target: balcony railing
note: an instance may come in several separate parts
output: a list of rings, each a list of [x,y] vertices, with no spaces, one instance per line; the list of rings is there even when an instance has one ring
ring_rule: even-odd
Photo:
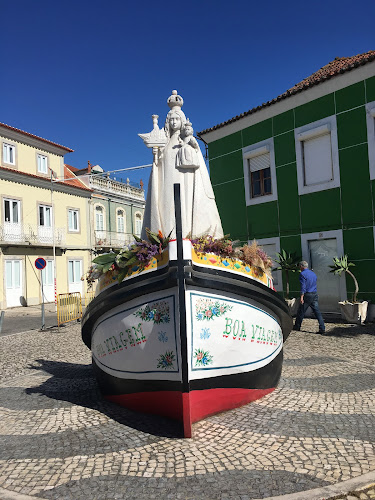
[[[133,234],[129,233],[116,232],[108,231],[95,230],[94,233],[95,246],[104,248],[105,247],[116,248],[120,248],[126,245],[130,244],[134,242],[134,238]]]
[[[132,186],[109,178],[101,177],[92,177],[90,180],[90,187],[94,189],[96,188],[101,189],[107,191],[124,194],[136,199],[144,201],[144,190],[140,188]]]
[[[12,223],[4,222],[0,227],[0,243],[17,244],[42,245],[53,245],[53,243],[57,246],[61,246],[65,244],[65,228],[60,227],[53,229],[49,227],[30,224]]]

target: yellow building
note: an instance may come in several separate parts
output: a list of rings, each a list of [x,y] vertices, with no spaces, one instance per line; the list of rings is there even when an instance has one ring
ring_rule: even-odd
[[[73,151],[68,148],[7,125],[0,123],[0,267],[3,278],[0,282],[0,309],[24,305],[34,305],[42,302],[41,283],[43,283],[44,302],[54,302],[56,285],[56,293],[78,292],[85,293],[85,283],[80,279],[91,262],[91,246],[89,224],[89,205],[92,192],[64,166],[64,155]],[[35,269],[35,259],[42,256],[47,262],[46,268],[42,271]]]

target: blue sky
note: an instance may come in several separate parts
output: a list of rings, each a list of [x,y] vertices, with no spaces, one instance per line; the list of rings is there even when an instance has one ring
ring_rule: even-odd
[[[0,121],[72,148],[76,151],[65,156],[66,163],[82,168],[90,162],[112,170],[150,163],[153,157],[137,134],[148,132],[152,129],[151,114],[159,114],[159,124],[163,124],[167,110],[166,100],[174,88],[185,98],[184,110],[197,132],[210,127],[275,97],[335,58],[362,53],[375,48],[374,28],[375,4],[374,0],[340,1],[332,0],[309,2],[193,0],[189,2],[109,0],[105,1],[55,0],[14,0],[1,5],[0,45],[2,49],[2,65],[0,87],[2,99]],[[117,176],[136,182],[148,180],[148,169]]]

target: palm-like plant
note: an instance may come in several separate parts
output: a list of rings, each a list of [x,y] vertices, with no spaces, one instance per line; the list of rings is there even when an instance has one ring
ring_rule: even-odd
[[[273,260],[280,265],[272,270],[280,270],[285,273],[286,281],[286,299],[289,299],[289,273],[293,273],[298,271],[299,267],[300,257],[295,253],[286,252],[284,249],[281,249],[280,253],[276,252],[276,258]]]
[[[328,266],[332,269],[330,272],[340,276],[344,271],[351,276],[354,282],[355,286],[355,291],[353,295],[353,302],[356,303],[357,301],[357,296],[359,289],[358,282],[354,275],[348,268],[356,266],[354,263],[348,261],[348,257],[349,256],[345,255],[340,257],[334,257],[333,259],[334,265]]]

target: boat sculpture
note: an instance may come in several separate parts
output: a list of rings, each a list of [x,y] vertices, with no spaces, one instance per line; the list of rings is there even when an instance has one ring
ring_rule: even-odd
[[[82,321],[82,339],[92,352],[92,363],[102,394],[106,399],[133,410],[161,415],[180,420],[183,424],[184,436],[191,437],[193,423],[213,414],[238,407],[265,396],[276,388],[281,375],[284,343],[292,328],[292,322],[286,303],[274,290],[271,276],[264,272],[239,260],[226,258],[218,255],[197,252],[187,235],[183,211],[187,199],[181,203],[181,183],[173,183],[174,221],[169,217],[172,228],[172,238],[162,253],[154,258],[144,267],[133,266],[119,283],[117,274],[110,271],[102,275],[97,286],[96,297],[88,306]],[[158,168],[159,152],[154,150],[154,167]],[[222,224],[217,224],[214,229],[220,236]],[[214,219],[209,220],[211,228]]]

